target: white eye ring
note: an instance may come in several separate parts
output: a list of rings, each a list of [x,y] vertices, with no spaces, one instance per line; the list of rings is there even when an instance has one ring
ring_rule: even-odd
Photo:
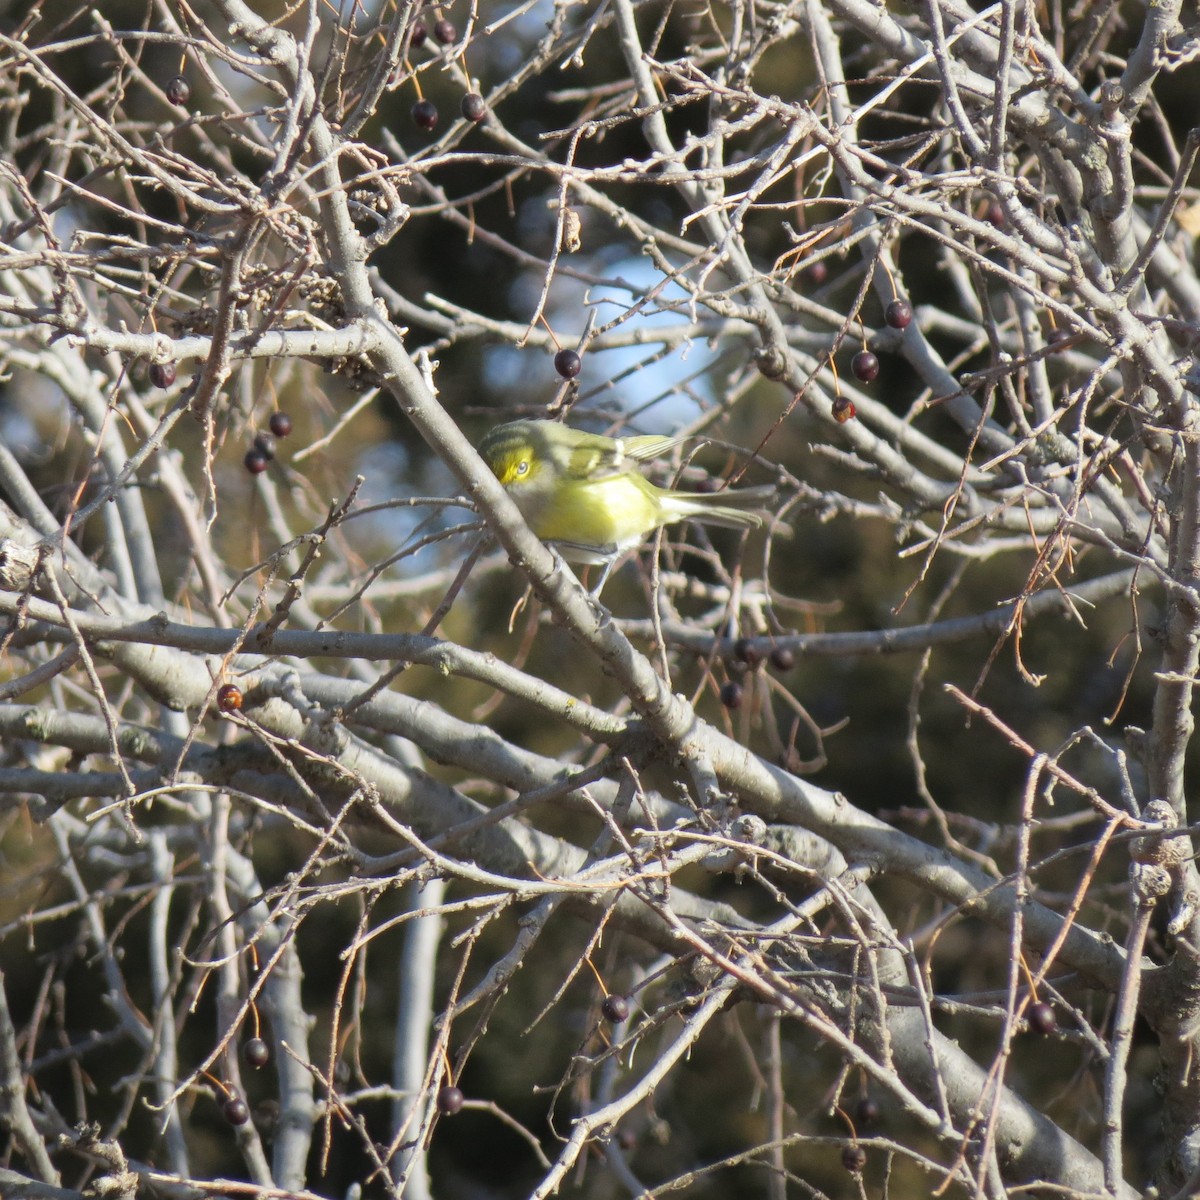
[[[526,475],[530,468],[530,464],[528,460],[521,460],[516,467],[515,474],[519,477]]]

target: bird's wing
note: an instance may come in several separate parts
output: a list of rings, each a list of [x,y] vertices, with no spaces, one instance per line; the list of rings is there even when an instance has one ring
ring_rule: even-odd
[[[661,435],[642,435],[634,437],[613,439],[597,435],[585,435],[571,450],[569,472],[573,478],[596,480],[631,470],[635,464],[660,457],[683,440]]]
[[[623,447],[623,455],[638,462],[648,461],[661,457],[682,443],[685,439],[660,435],[643,435],[619,440],[618,444]]]

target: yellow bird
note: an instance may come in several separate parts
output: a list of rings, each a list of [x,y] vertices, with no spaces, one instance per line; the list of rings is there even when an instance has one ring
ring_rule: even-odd
[[[738,529],[749,529],[762,525],[763,515],[744,506],[759,506],[774,488],[733,489],[714,494],[689,493],[657,486],[643,476],[637,466],[667,453],[682,440],[656,434],[615,439],[585,432],[549,420],[519,420],[493,428],[480,443],[479,452],[538,537],[551,544],[570,562],[605,565],[605,570],[594,592],[598,595],[616,559],[661,526],[688,519]]]

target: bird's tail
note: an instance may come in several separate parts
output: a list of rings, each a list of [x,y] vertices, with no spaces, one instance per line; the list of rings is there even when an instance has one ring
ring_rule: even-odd
[[[767,520],[778,496],[777,488],[771,484],[758,487],[730,489],[715,493],[697,493],[672,491],[664,502],[679,519],[692,519],[703,523],[738,529],[758,528]]]

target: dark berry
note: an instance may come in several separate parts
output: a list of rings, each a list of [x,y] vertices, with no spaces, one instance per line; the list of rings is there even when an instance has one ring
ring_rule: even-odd
[[[435,23],[434,30],[434,35],[439,42],[446,45],[450,45],[456,41],[458,34],[455,25],[449,20],[445,18],[441,18]]]
[[[989,223],[999,230],[1003,230],[1007,224],[1007,220],[1004,209],[998,200],[993,199],[988,205],[986,211],[986,218]]]
[[[1043,1036],[1053,1033],[1057,1028],[1057,1019],[1053,1008],[1050,1004],[1040,1000],[1030,1005],[1027,1011],[1027,1017],[1031,1030]]]
[[[734,644],[733,651],[734,657],[740,661],[750,666],[756,665],[761,659],[762,655],[750,638],[738,638]]]
[[[265,471],[270,463],[268,458],[259,448],[251,448],[245,455],[244,462],[246,469],[252,474],[259,474]]]
[[[438,111],[436,106],[430,99],[421,99],[414,104],[411,111],[412,119],[417,126],[427,131],[432,131],[438,123]]]
[[[269,427],[272,434],[281,438],[290,435],[293,430],[293,423],[291,418],[286,412],[277,411],[272,413],[269,419]]]
[[[880,1111],[877,1103],[870,1096],[862,1096],[857,1103],[855,1115],[857,1123],[862,1127],[874,1126],[879,1120]]]
[[[850,399],[844,396],[838,396],[832,404],[832,414],[837,423],[846,423],[856,417],[856,407]]]
[[[614,1024],[627,1020],[630,1011],[628,1002],[625,997],[615,994],[605,996],[600,1009],[605,1019]]]
[[[413,25],[410,40],[410,46],[415,49],[423,45],[427,39],[428,33],[427,27],[421,22],[418,22]]]
[[[165,94],[170,103],[180,106],[186,105],[190,99],[191,91],[190,85],[184,75],[177,75],[169,79],[165,87]]]
[[[828,277],[828,265],[822,260],[818,260],[805,268],[803,274],[805,281],[813,286],[819,287],[825,283]]]
[[[555,370],[562,378],[570,380],[575,378],[581,373],[582,363],[580,355],[572,349],[561,349],[555,354],[554,361]]]
[[[795,664],[795,653],[787,646],[777,646],[771,651],[770,658],[771,663],[777,670],[784,671],[791,670]]]
[[[913,317],[913,311],[911,306],[906,300],[898,298],[892,300],[887,306],[885,312],[885,321],[890,327],[901,330],[907,328]]]
[[[229,1096],[222,1104],[221,1110],[227,1122],[234,1126],[243,1126],[250,1120],[250,1113],[248,1107],[243,1099],[235,1093]]]
[[[275,438],[269,433],[259,432],[255,437],[253,443],[254,448],[258,450],[269,460],[275,457],[277,446]]]
[[[244,698],[241,689],[233,684],[223,684],[216,693],[216,702],[220,711],[225,712],[239,711],[242,707]]]
[[[177,376],[177,370],[174,362],[153,362],[148,369],[148,378],[152,386],[159,388],[169,388],[175,383]]]
[[[477,123],[483,120],[487,112],[487,106],[482,96],[474,92],[469,92],[463,96],[460,107],[463,116],[466,120]]]
[[[859,1145],[848,1145],[843,1150],[841,1156],[842,1165],[848,1171],[855,1174],[861,1173],[867,1158],[865,1151]]]
[[[1047,339],[1048,345],[1052,347],[1058,347],[1071,340],[1073,335],[1068,329],[1061,327],[1056,327],[1049,332]]]
[[[862,382],[869,383],[875,380],[879,373],[879,361],[875,354],[866,349],[855,354],[851,362],[851,369],[854,376]]]
[[[736,709],[740,707],[743,697],[743,689],[736,681],[728,680],[722,686],[719,693],[721,704],[729,709]]]
[[[446,1085],[439,1090],[436,1101],[439,1112],[445,1115],[454,1115],[462,1109],[464,1102],[464,1096],[461,1089],[453,1085]]]
[[[261,1037],[252,1037],[245,1042],[242,1047],[242,1055],[247,1064],[256,1069],[264,1067],[270,1061],[270,1052],[267,1044]]]

